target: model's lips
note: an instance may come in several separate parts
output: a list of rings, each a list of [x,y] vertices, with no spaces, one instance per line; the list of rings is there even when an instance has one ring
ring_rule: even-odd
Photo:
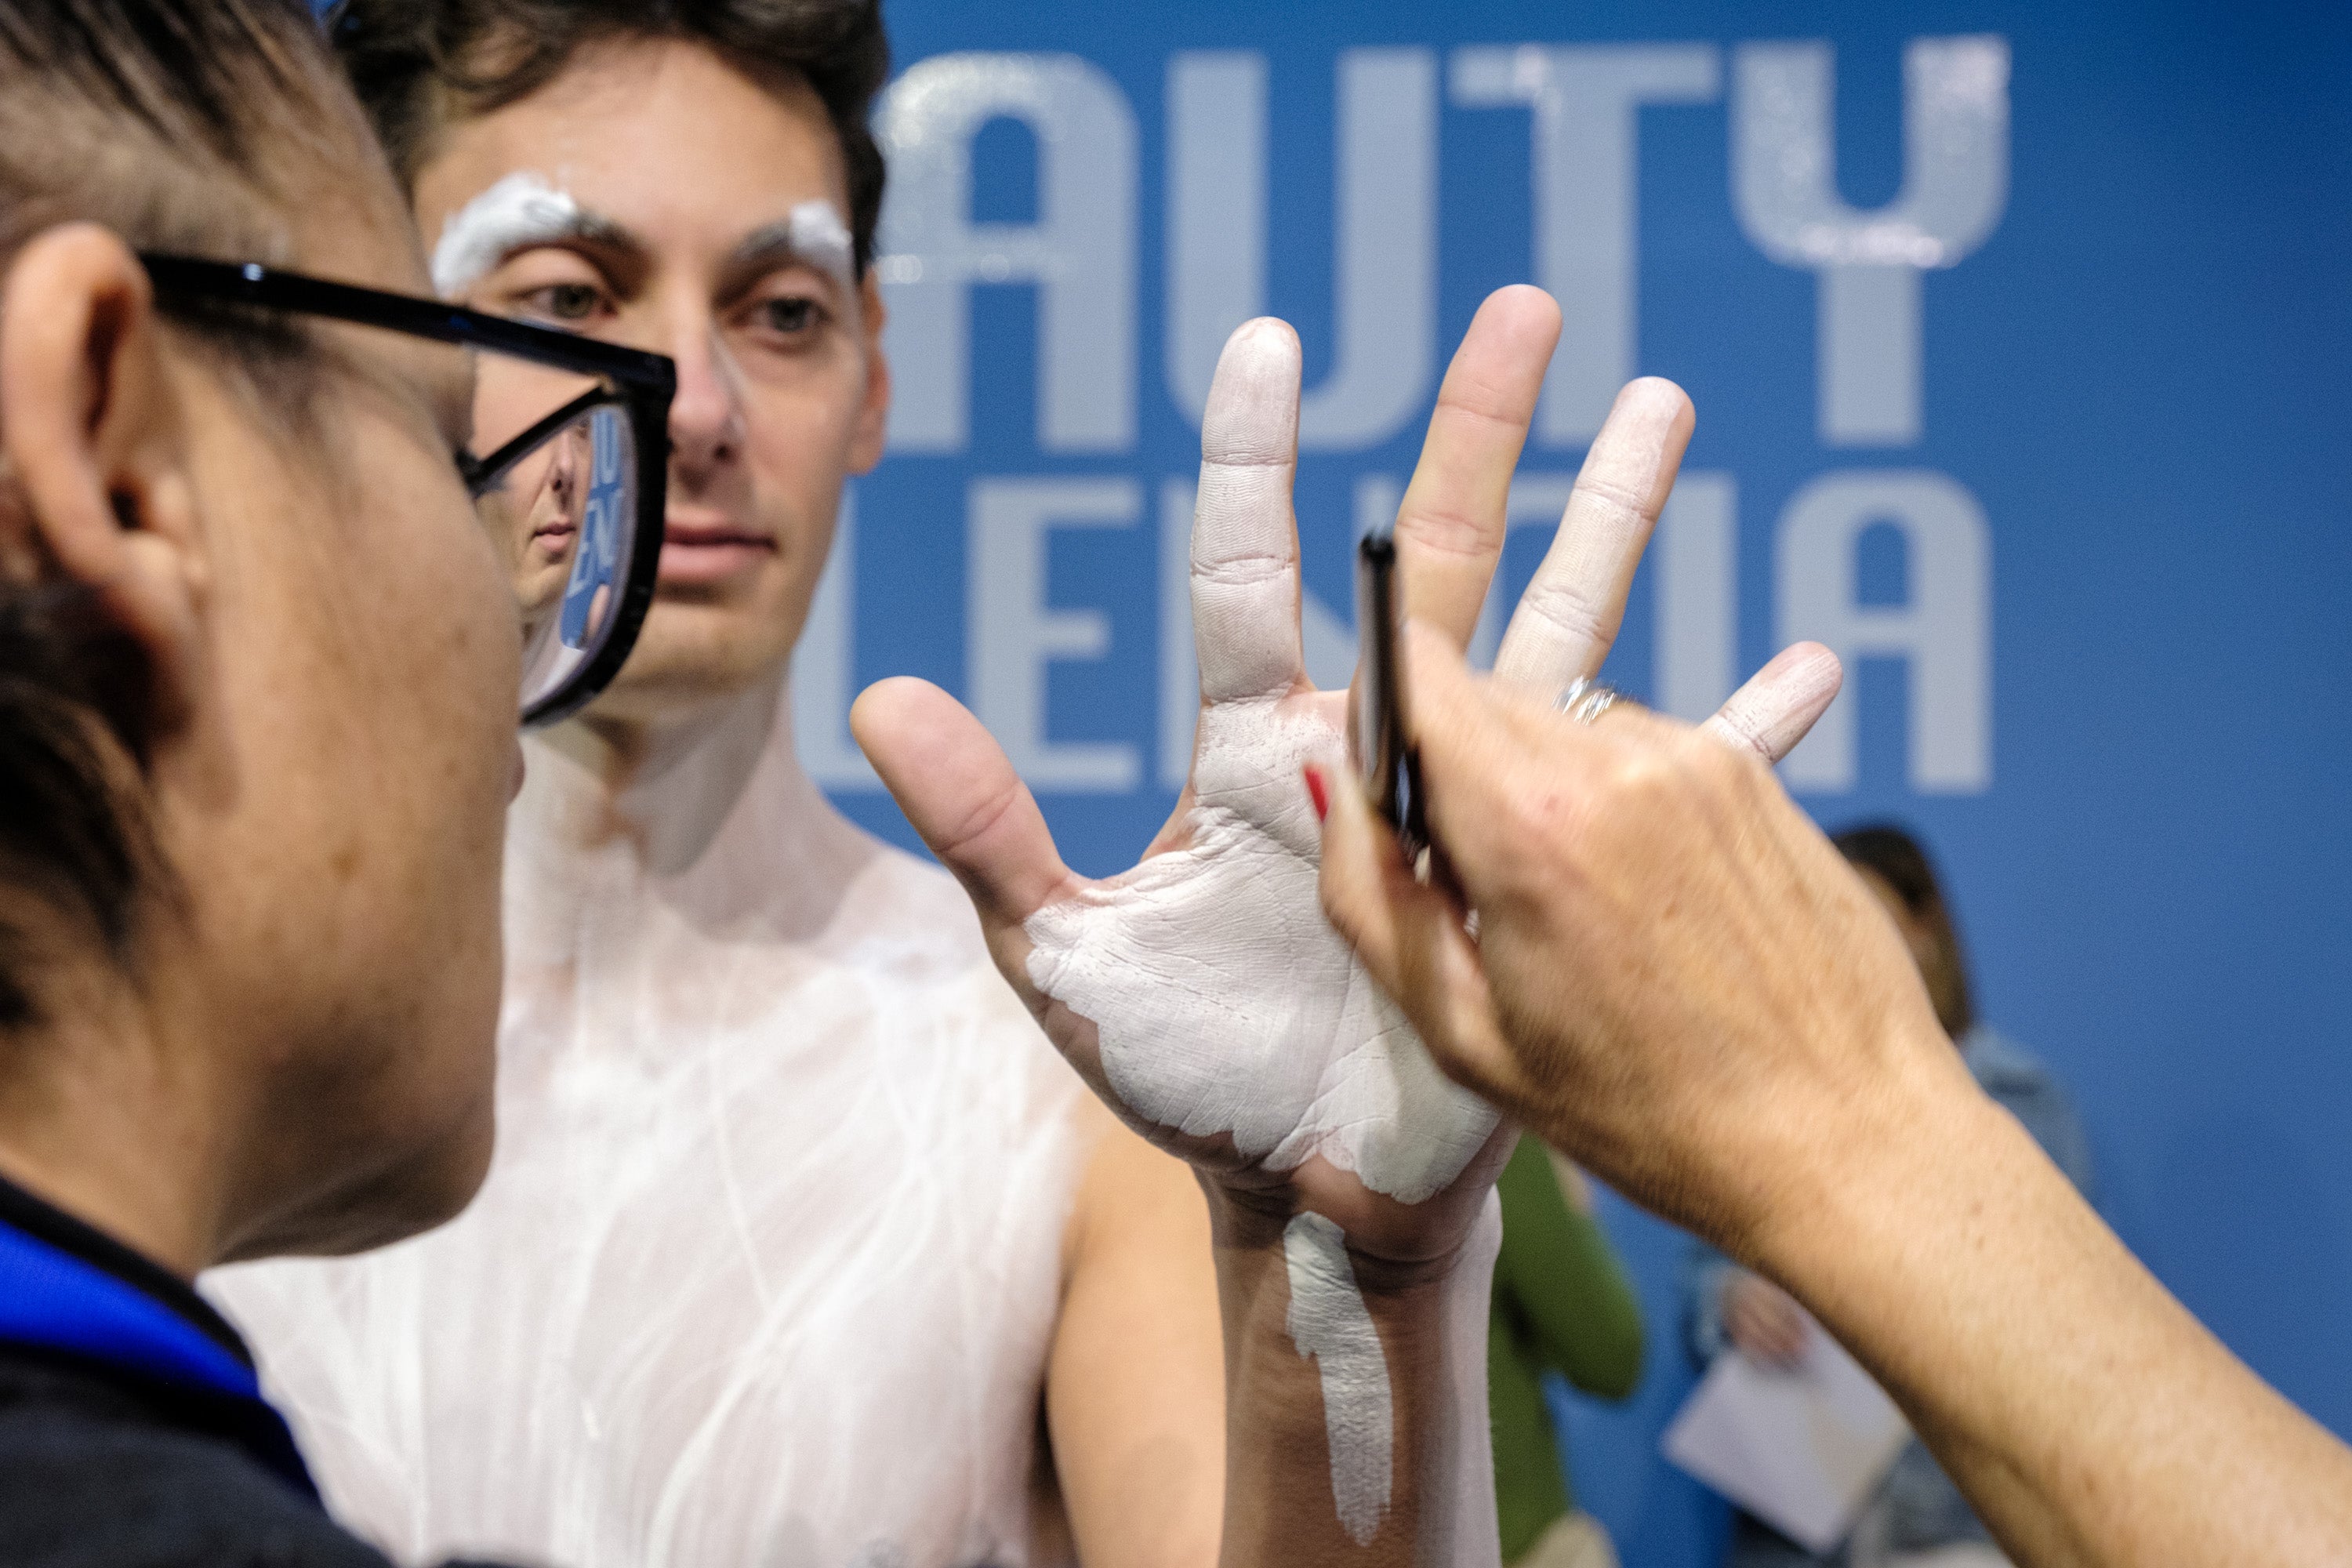
[[[775,541],[767,534],[730,523],[671,518],[667,521],[658,576],[663,583],[713,584],[750,569],[776,553]]]

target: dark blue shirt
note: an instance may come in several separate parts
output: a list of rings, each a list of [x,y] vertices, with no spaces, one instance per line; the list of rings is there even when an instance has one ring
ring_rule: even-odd
[[[390,1568],[386,1558],[336,1525],[324,1510],[283,1421],[259,1394],[251,1357],[235,1330],[182,1281],[117,1241],[0,1180],[0,1564],[26,1568]]]

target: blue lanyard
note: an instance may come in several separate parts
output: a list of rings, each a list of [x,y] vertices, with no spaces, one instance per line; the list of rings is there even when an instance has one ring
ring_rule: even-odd
[[[318,1495],[280,1415],[263,1399],[255,1371],[193,1324],[152,1297],[86,1261],[0,1220],[0,1342],[61,1352],[129,1371],[169,1388],[194,1391],[233,1402],[248,1453],[311,1498]]]

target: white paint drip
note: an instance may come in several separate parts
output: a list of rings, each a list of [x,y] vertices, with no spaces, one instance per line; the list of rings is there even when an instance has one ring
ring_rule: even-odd
[[[796,204],[787,216],[787,235],[793,254],[834,277],[845,289],[854,286],[854,243],[849,230],[836,208],[828,200],[815,199]]]
[[[1300,1355],[1316,1360],[1321,1384],[1335,1504],[1342,1527],[1358,1545],[1369,1545],[1391,1503],[1393,1440],[1391,1393],[1384,1354],[1377,1331],[1353,1278],[1340,1226],[1321,1215],[1306,1212],[1291,1219],[1284,1234],[1290,1295],[1286,1325]]]
[[[517,250],[530,245],[577,234],[582,223],[582,211],[573,198],[537,174],[526,171],[509,174],[492,184],[445,222],[434,249],[430,269],[434,289],[444,299],[457,298]]]

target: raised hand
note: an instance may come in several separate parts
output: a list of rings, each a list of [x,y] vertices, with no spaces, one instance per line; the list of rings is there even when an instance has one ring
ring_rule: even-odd
[[[1483,1151],[1501,1155],[1493,1112],[1446,1080],[1324,921],[1316,896],[1318,831],[1300,780],[1301,763],[1344,755],[1344,694],[1317,691],[1304,675],[1298,626],[1298,545],[1290,503],[1300,370],[1297,339],[1282,323],[1261,320],[1238,330],[1221,360],[1203,423],[1203,458],[1192,549],[1192,599],[1203,702],[1191,784],[1135,869],[1096,883],[1063,865],[1033,800],[979,723],[942,692],[915,680],[887,681],[865,694],[852,718],[857,735],[919,831],[971,892],[1000,966],[1081,1074],[1139,1131],[1234,1189],[1255,1189],[1337,1220],[1355,1247],[1407,1258],[1452,1245],[1485,1185],[1463,1183],[1463,1202],[1437,1204]],[[1405,612],[1460,647],[1467,643],[1502,549],[1508,488],[1558,328],[1557,309],[1538,290],[1513,288],[1486,301],[1449,370],[1397,528]],[[1634,567],[1671,485],[1693,422],[1687,398],[1667,383],[1630,385],[1589,456],[1558,538],[1513,618],[1497,662],[1500,678],[1545,694],[1599,668],[1617,630]]]

